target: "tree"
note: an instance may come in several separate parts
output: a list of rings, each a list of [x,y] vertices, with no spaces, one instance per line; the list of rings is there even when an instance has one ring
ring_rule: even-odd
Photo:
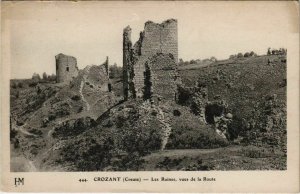
[[[271,55],[271,48],[269,46],[267,53],[267,55]]]
[[[197,59],[194,61],[198,64],[202,63],[201,62],[201,59]]]
[[[52,73],[50,81],[51,80],[52,81],[56,81],[56,76],[57,75],[53,74]]]
[[[257,56],[257,54],[255,52],[251,51],[250,54],[250,56]]]
[[[191,61],[190,59],[190,64],[196,64],[196,61],[192,59]]]
[[[286,49],[282,48],[280,48],[279,51],[280,54],[285,55],[286,55]]]
[[[40,81],[41,78],[39,74],[38,73],[34,73],[32,77],[32,80],[36,81]]]
[[[44,72],[42,76],[43,78],[43,80],[47,80],[48,77],[46,72]]]
[[[243,54],[242,53],[238,53],[237,58],[242,58],[243,56]]]
[[[249,57],[250,55],[249,51],[248,53],[247,51],[244,55],[244,57]]]
[[[236,58],[236,55],[231,55],[230,54],[229,59],[233,59]]]
[[[210,58],[210,61],[216,62],[217,60],[217,58],[213,56]]]
[[[181,66],[185,63],[184,62],[182,58],[180,58],[179,61],[178,65]]]
[[[122,67],[118,67],[116,63],[113,64],[115,65],[110,66],[109,69],[109,77],[112,78],[118,78],[122,77]]]

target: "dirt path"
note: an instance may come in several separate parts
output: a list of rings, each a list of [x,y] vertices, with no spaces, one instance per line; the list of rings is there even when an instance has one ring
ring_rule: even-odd
[[[29,167],[29,171],[32,172],[38,171],[37,170],[36,166],[35,166],[33,161],[28,161]]]
[[[16,123],[12,123],[12,128],[13,128],[22,133],[26,135],[35,136],[36,137],[38,136],[34,134],[29,132],[24,128],[27,124],[25,123],[24,125],[20,126],[19,127]]]
[[[54,131],[54,129],[50,129],[52,130],[49,130],[47,134],[47,138],[50,138],[52,134]]]
[[[188,156],[190,157],[199,155],[203,154],[207,154],[214,153],[224,150],[225,151],[236,151],[240,149],[241,148],[237,146],[234,146],[230,147],[226,147],[211,149],[183,149],[165,150],[153,153],[144,157],[144,159],[157,158],[163,157],[182,156]]]

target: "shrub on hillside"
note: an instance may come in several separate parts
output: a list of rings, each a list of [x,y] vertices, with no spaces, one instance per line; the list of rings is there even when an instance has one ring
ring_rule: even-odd
[[[251,129],[245,132],[243,142],[246,144],[262,145],[274,147],[278,147],[283,150],[286,150],[286,105],[285,101],[278,99],[276,95],[269,95],[264,97],[262,102],[257,106],[253,112],[252,120],[253,122]]]
[[[183,114],[179,118],[172,120],[171,127],[172,125],[172,131],[169,137],[168,144],[165,146],[169,149],[189,149],[210,148],[214,148],[226,146],[228,145],[228,141],[220,137],[211,126],[202,124],[198,118],[192,114]]]
[[[255,52],[251,51],[250,54],[250,56],[257,56],[257,54]]]
[[[115,145],[113,139],[104,135],[102,138],[94,139],[96,138],[90,137],[82,138],[71,143],[63,147],[61,154],[61,159],[56,160],[57,163],[63,163],[65,162],[73,164],[77,170],[82,171],[101,171],[110,164],[112,158],[114,153],[114,149]]]
[[[63,148],[62,153],[61,151],[62,158],[59,162],[65,162],[75,164],[76,169],[81,171],[94,170],[102,170],[106,169],[113,170],[137,170],[141,168],[143,163],[142,156],[160,148],[161,144],[161,133],[158,121],[155,116],[143,115],[135,106],[124,106],[102,121],[101,120],[102,125],[98,125],[94,128],[77,136],[76,140],[69,145]],[[68,125],[64,125],[59,129],[55,131],[53,135],[64,130],[67,137],[70,132],[76,132],[78,128],[74,126],[72,131]],[[142,116],[146,120],[136,119]],[[84,127],[84,129],[88,129],[91,127]],[[108,125],[103,123],[111,123]]]
[[[238,53],[237,56],[237,58],[243,58],[243,54],[242,53]]]
[[[161,124],[160,123],[155,114],[150,114],[153,112],[143,112],[136,107],[132,106],[126,106],[118,111],[115,115],[113,121],[115,124],[117,132],[121,137],[121,149],[129,153],[138,152],[141,156],[149,153],[160,148],[161,144],[161,127],[157,127]]]
[[[123,69],[122,67],[117,66],[116,62],[115,64],[109,67],[109,75],[110,79],[116,78],[120,78],[122,77],[122,73]]]
[[[247,51],[244,55],[244,57],[249,57],[250,55],[249,51],[248,53]]]
[[[228,136],[230,140],[234,140],[234,139],[238,138],[239,135],[244,133],[246,129],[246,122],[242,119],[237,116],[234,116],[231,122],[230,121],[227,127],[228,127]]]
[[[34,73],[32,76],[32,80],[37,81],[37,82],[41,80],[41,78],[39,74],[38,73]]]
[[[71,97],[72,100],[77,101],[81,99],[81,97],[77,95],[75,95]]]
[[[91,128],[91,127],[95,126],[95,122],[92,118],[88,117],[84,118],[80,118],[75,120],[70,120],[66,122],[62,125],[54,129],[54,131],[52,135],[54,137],[64,137],[75,136],[82,133],[86,130]]]
[[[37,86],[38,82],[34,81],[33,81],[29,83],[29,87],[33,87]]]

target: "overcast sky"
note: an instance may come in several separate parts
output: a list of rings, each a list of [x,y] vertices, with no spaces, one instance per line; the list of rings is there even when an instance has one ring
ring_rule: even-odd
[[[286,46],[286,33],[296,31],[295,10],[291,9],[291,4],[284,2],[183,2],[94,2],[34,2],[2,3],[2,18],[9,22],[4,23],[4,29],[10,35],[11,71],[11,78],[29,78],[35,72],[40,73],[47,72],[48,74],[55,73],[55,55],[62,53],[76,57],[80,69],[92,64],[102,64],[108,55],[111,64],[116,63],[122,66],[122,38],[123,28],[130,24],[132,31],[132,39],[134,43],[138,38],[139,32],[143,30],[145,22],[149,20],[159,23],[170,18],[178,19],[178,34],[179,58],[186,60],[207,58],[213,56],[219,59],[227,59],[229,55],[252,50],[259,54],[265,54],[268,47],[278,48]]]

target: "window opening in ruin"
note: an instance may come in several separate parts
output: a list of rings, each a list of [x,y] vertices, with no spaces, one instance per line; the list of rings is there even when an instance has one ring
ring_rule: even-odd
[[[69,67],[66,67],[66,71],[69,72]]]
[[[56,64],[56,70],[58,70],[58,64]]]

